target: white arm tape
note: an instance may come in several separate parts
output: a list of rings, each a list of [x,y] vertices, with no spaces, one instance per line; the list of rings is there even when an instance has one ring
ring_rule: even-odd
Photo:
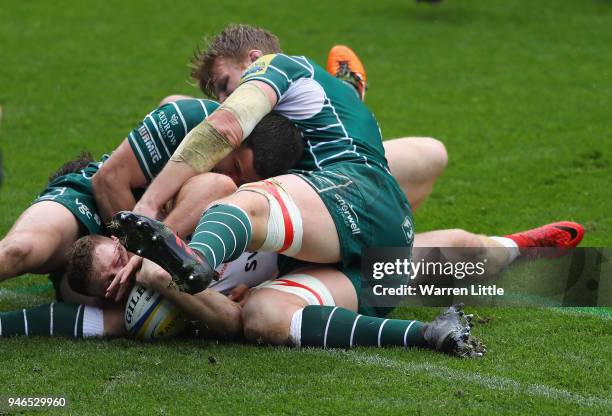
[[[254,128],[272,109],[269,99],[263,90],[251,82],[246,82],[238,87],[223,103],[217,110],[226,110],[233,114],[236,118],[242,129],[243,134],[242,137],[243,140],[250,135]]]
[[[221,160],[232,151],[232,147],[229,141],[208,121],[204,120],[187,134],[173,154],[170,160],[177,162],[184,162],[199,173],[208,172]]]

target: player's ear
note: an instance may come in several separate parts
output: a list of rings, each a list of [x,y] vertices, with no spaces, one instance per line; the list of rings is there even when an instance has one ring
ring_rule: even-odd
[[[254,62],[262,56],[263,56],[263,52],[260,50],[254,49],[249,51],[248,55],[251,62]]]

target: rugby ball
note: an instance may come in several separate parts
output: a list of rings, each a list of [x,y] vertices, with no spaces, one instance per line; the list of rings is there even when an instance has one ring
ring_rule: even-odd
[[[145,340],[168,338],[180,333],[185,327],[187,323],[187,317],[179,308],[164,298],[160,294],[141,285],[137,284],[132,288],[125,310],[124,319],[125,327],[131,335],[138,339]]]

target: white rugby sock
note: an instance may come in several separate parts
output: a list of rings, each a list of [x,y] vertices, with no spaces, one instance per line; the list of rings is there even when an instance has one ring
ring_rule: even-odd
[[[103,310],[98,308],[85,305],[83,312],[83,337],[100,337],[104,335],[104,327]]]
[[[293,315],[290,326],[289,337],[290,341],[297,347],[301,347],[301,334],[302,318],[302,314],[304,309],[303,308],[296,311]]]
[[[490,238],[508,249],[509,256],[508,260],[508,264],[512,263],[520,254],[518,245],[515,241],[509,238],[505,237],[492,236],[488,238]]]

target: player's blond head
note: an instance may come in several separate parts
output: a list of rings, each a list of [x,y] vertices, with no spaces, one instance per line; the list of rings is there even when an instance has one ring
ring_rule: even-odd
[[[207,96],[214,97],[212,73],[214,63],[217,58],[221,57],[233,59],[237,62],[241,62],[250,50],[258,50],[262,51],[264,55],[281,52],[279,40],[275,35],[264,29],[244,24],[230,24],[224,28],[222,32],[210,40],[205,39],[205,49],[197,49],[191,63],[191,76],[197,81],[200,88]]]

